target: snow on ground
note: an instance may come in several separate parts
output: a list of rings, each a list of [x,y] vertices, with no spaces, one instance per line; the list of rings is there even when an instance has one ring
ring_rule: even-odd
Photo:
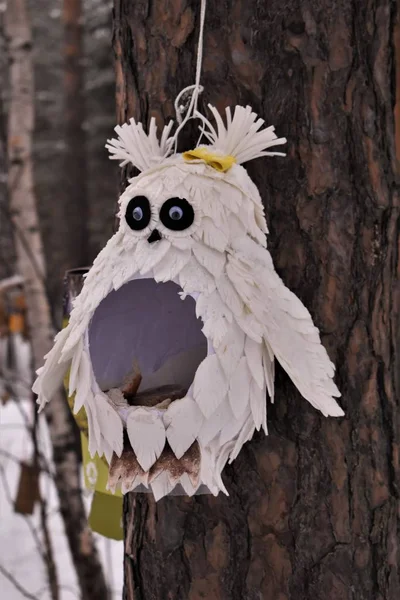
[[[38,600],[51,600],[46,578],[46,572],[31,530],[37,531],[40,539],[40,523],[38,505],[30,518],[15,513],[12,504],[16,496],[20,469],[19,460],[27,460],[31,457],[32,447],[21,410],[28,415],[31,423],[33,407],[29,402],[18,403],[10,401],[4,406],[0,406],[0,600],[23,600],[26,596],[22,591],[18,591],[13,583],[8,580],[2,572],[2,568],[7,570],[24,590]],[[56,490],[51,478],[42,473],[40,482],[41,490],[48,502],[48,522],[57,566],[60,589],[60,600],[77,600],[80,596],[76,578],[63,528],[63,524],[59,514]],[[101,555],[108,584],[113,593],[113,600],[120,600],[122,596],[122,587],[123,543],[96,536],[97,546]],[[51,448],[44,419],[41,418],[39,430],[41,449],[47,458],[51,458]],[[90,505],[90,495],[86,499],[88,508]]]

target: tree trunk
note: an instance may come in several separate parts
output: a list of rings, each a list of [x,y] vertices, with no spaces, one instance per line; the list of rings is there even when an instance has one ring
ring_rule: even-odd
[[[64,188],[63,192],[65,200],[63,204],[64,215],[63,219],[66,249],[65,257],[68,261],[62,271],[87,265],[88,258],[88,208],[86,182],[86,161],[84,124],[85,116],[84,84],[83,71],[83,0],[63,0],[64,48],[64,121],[65,144],[64,167]]]
[[[279,274],[310,310],[337,371],[337,380],[346,416],[342,419],[325,419],[301,398],[282,371],[278,372],[275,405],[268,407],[270,435],[257,434],[225,472],[224,481],[231,496],[168,497],[155,504],[148,495],[130,493],[125,502],[125,599],[134,600],[261,600],[397,600],[400,596],[399,494],[400,410],[399,320],[398,191],[400,136],[399,91],[400,30],[393,1],[309,0],[256,0],[208,1],[205,29],[202,102],[215,104],[221,111],[226,105],[248,104],[287,140],[287,158],[255,160],[248,168],[263,197],[270,231],[269,246]],[[173,101],[180,89],[194,82],[200,2],[192,0],[157,1],[115,0],[114,47],[116,56],[117,112],[120,124],[132,116],[146,123],[153,114],[161,124],[173,116]]]
[[[43,357],[50,349],[53,343],[54,331],[52,326],[49,306],[45,291],[45,261],[39,227],[33,184],[32,153],[32,136],[34,120],[34,93],[31,33],[25,0],[13,0],[7,4],[6,19],[6,31],[9,42],[10,76],[10,103],[8,123],[8,173],[10,210],[15,238],[18,271],[24,277],[24,287],[35,371],[43,364]],[[60,505],[60,511],[64,521],[67,536],[81,591],[82,599],[87,600],[94,598],[101,600],[109,598],[101,565],[87,521],[81,494],[79,465],[74,428],[68,406],[61,389],[46,408],[45,413],[52,443],[55,468],[55,479]]]
[[[50,189],[53,183],[50,175],[46,179],[41,205],[41,225],[46,227],[45,238],[47,253],[50,269],[46,284],[55,321],[60,324],[62,317],[62,278],[64,273],[70,269],[85,266],[89,263],[88,245],[89,246],[87,170],[86,136],[85,127],[85,107],[83,33],[83,0],[61,0],[63,37],[57,50],[62,54],[62,89],[58,92],[62,97],[58,118],[61,122],[53,123],[53,127],[59,127],[59,137],[46,133],[47,139],[54,144],[51,164],[58,180],[54,190]],[[54,78],[56,71],[56,64],[53,59],[49,72]],[[52,114],[45,115],[50,122]]]
[[[16,261],[11,222],[9,212],[9,201],[7,187],[7,118],[4,98],[5,94],[3,92],[0,96],[0,280],[4,279],[11,276],[15,273],[15,265]],[[4,14],[0,11],[0,85],[2,90],[7,89],[8,74],[7,55],[7,44],[5,31]]]

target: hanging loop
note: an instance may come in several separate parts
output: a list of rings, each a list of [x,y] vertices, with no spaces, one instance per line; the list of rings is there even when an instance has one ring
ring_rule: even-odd
[[[201,0],[200,21],[200,28],[197,52],[196,73],[195,84],[182,89],[176,98],[174,105],[177,121],[179,124],[171,142],[175,147],[175,154],[177,150],[178,135],[188,121],[194,117],[197,110],[198,98],[204,88],[200,84],[203,54],[204,25],[205,21],[206,5],[206,0]]]
[[[194,84],[183,89],[181,91],[176,98],[174,104],[175,111],[177,120],[180,125],[184,119],[184,115],[188,113],[193,95],[197,93],[197,97],[201,93],[203,92],[204,88],[200,84],[198,87]],[[195,102],[197,103],[197,98],[196,98]]]

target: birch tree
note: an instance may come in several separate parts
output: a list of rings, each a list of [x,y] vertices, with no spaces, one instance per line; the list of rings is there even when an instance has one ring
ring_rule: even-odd
[[[34,123],[34,92],[31,33],[28,13],[25,0],[11,0],[7,5],[5,19],[10,65],[10,97],[8,121],[8,185],[11,217],[14,231],[18,273],[24,278],[25,295],[28,308],[27,313],[32,343],[34,370],[42,365],[44,356],[52,346],[55,331],[51,319],[50,309],[45,290],[46,266],[39,226],[34,191],[32,156],[32,135]],[[75,435],[69,410],[64,396],[60,389],[45,412],[53,448],[53,456],[56,475],[55,480],[64,524],[83,599],[108,599],[107,586],[91,532],[88,527],[81,494],[78,456],[76,450]]]

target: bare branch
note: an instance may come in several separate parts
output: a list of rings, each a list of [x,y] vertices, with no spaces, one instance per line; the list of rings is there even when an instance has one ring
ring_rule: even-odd
[[[44,495],[39,493],[41,529],[42,528],[44,543],[43,559],[45,563],[52,599],[57,600],[59,599],[59,588],[57,571],[53,547],[48,525],[47,502]],[[32,430],[32,439],[34,450],[34,463],[39,471],[40,460],[39,439],[39,430],[38,426],[39,422],[39,415],[35,408],[36,404],[34,403],[34,420]],[[34,398],[31,399],[34,402]]]
[[[16,589],[21,593],[24,598],[27,598],[31,600],[38,600],[38,597],[33,595],[24,588],[11,573],[0,564],[0,573],[13,584]]]
[[[21,460],[17,457],[11,453],[6,450],[2,449],[0,449],[0,455],[4,456],[10,460],[16,463],[21,464]],[[46,473],[46,475],[53,479],[54,479],[54,474],[44,465],[40,461],[40,470],[45,473]],[[2,428],[6,427],[6,425],[1,425]],[[41,460],[44,458],[41,454]],[[58,508],[57,511],[55,512],[58,512]]]
[[[40,539],[37,531],[31,521],[29,517],[25,515],[21,515],[30,531],[35,543],[37,550],[39,554],[44,561],[44,556],[43,552],[42,543]],[[11,505],[15,504],[14,503],[8,483],[5,473],[4,467],[0,464],[0,476],[2,480],[3,487],[5,494],[6,498]]]
[[[24,280],[22,276],[21,276],[17,274],[2,280],[0,280],[0,291],[4,291],[10,288],[23,284]]]
[[[15,219],[13,219],[9,211],[5,209],[5,207],[0,206],[4,215],[8,218],[15,233],[28,257],[37,276],[44,284],[45,280],[45,276],[34,255],[27,240],[24,232],[21,227],[19,227]]]

